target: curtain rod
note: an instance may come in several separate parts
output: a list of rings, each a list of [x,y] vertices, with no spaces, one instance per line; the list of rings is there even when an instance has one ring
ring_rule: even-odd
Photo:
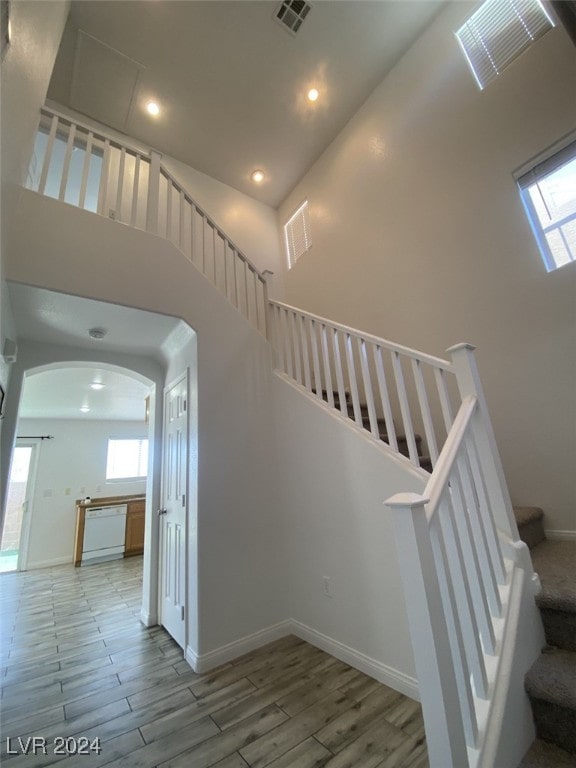
[[[54,435],[32,435],[34,436],[26,435],[23,436],[18,434],[17,439],[34,439],[49,440],[54,439]]]

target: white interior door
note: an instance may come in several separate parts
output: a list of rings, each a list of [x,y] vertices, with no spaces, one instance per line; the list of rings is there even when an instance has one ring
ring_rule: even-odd
[[[188,494],[188,374],[187,372],[165,391],[164,410],[163,468],[162,487],[162,507],[159,511],[161,556],[160,571],[160,609],[161,623],[181,647],[185,646],[186,579],[186,526]]]

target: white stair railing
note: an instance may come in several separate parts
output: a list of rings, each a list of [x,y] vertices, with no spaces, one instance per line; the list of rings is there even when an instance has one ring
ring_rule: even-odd
[[[440,456],[423,494],[398,494],[385,502],[393,511],[397,545],[413,648],[426,729],[430,768],[477,768],[492,765],[488,752],[498,741],[496,732],[501,714],[495,706],[497,684],[506,641],[514,635],[511,604],[517,593],[516,567],[530,566],[519,538],[497,451],[493,445],[493,436],[470,345],[460,345],[451,350],[462,397],[462,402]],[[517,563],[504,558],[511,542],[517,554]]]
[[[265,277],[192,198],[162,163],[160,154],[140,148],[106,134],[45,106],[41,111],[41,118],[27,185],[32,190],[170,240],[251,323],[258,330],[266,336],[267,292]]]
[[[453,421],[454,406],[460,403],[456,385],[455,369],[452,363],[364,333],[278,302],[270,301],[270,318],[277,368],[347,418],[352,418],[357,425],[368,430],[375,439],[387,442],[394,451],[405,453],[416,468],[423,464],[421,452],[427,452],[431,466],[436,464],[442,446]],[[418,445],[422,440],[424,447],[419,450]],[[416,429],[423,430],[422,439]]]

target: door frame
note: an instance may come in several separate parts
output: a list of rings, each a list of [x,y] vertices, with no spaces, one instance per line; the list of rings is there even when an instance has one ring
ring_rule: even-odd
[[[10,479],[15,452],[17,448],[30,447],[32,448],[26,488],[25,500],[26,506],[24,510],[21,525],[17,564],[16,571],[25,571],[27,566],[30,540],[30,535],[32,516],[34,512],[34,498],[39,459],[39,455],[40,447],[43,441],[41,438],[17,438],[12,454],[8,480]]]

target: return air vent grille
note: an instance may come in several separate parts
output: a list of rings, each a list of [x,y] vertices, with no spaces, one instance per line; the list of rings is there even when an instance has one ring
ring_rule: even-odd
[[[275,18],[282,26],[295,35],[300,29],[311,8],[311,6],[304,0],[284,0],[275,14]]]

